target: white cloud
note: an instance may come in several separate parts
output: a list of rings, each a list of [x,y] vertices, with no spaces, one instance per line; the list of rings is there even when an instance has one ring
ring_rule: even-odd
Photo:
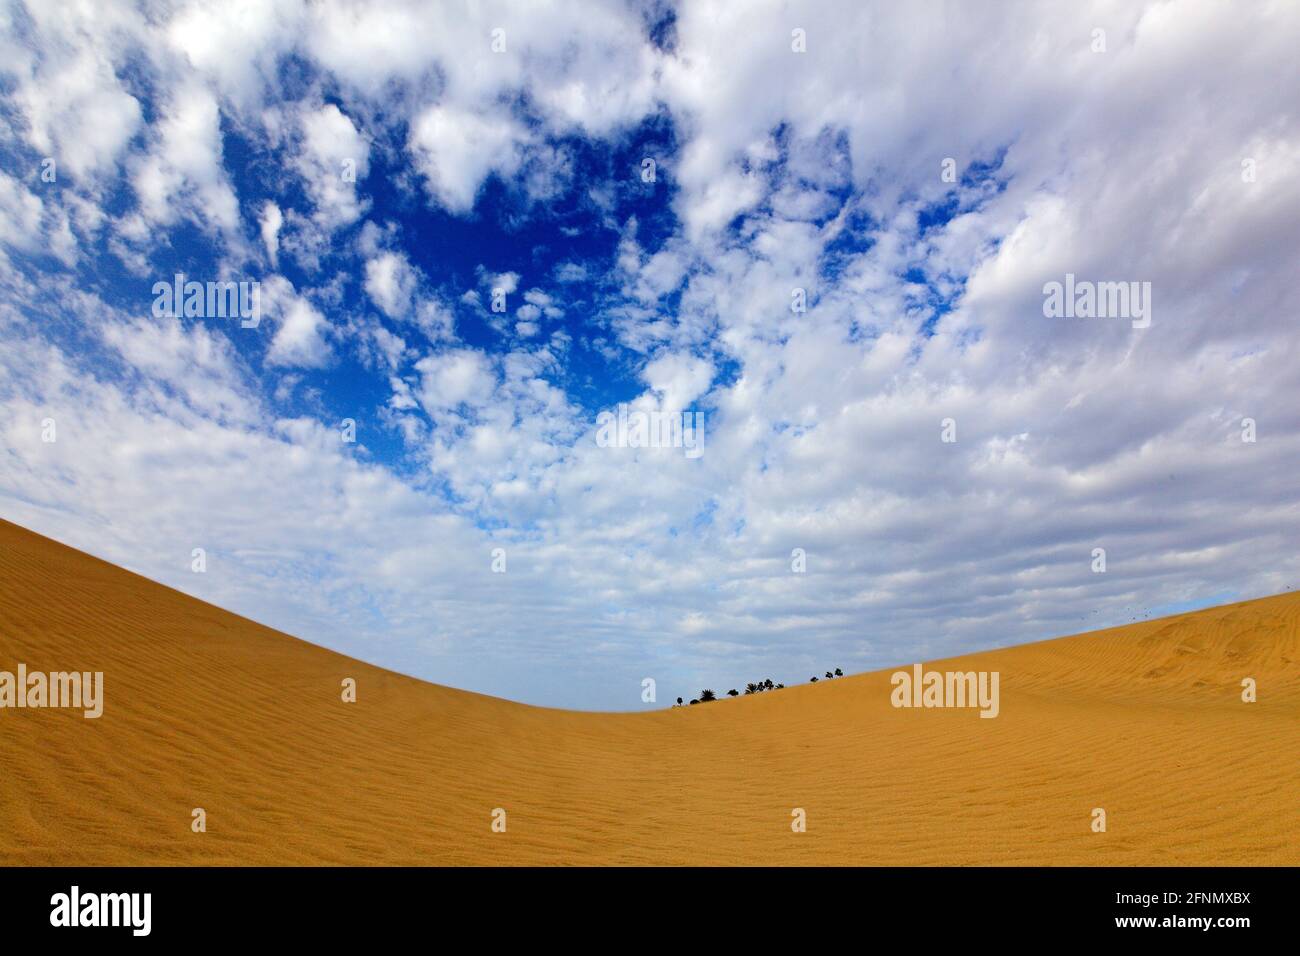
[[[138,319],[105,323],[99,328],[103,340],[137,371],[183,396],[191,408],[216,420],[245,423],[255,420],[259,402],[249,397],[249,383],[240,370],[233,348],[224,336],[198,323],[187,330],[178,319]]]
[[[329,322],[314,304],[296,292],[291,283],[280,276],[273,276],[261,284],[261,305],[264,317],[271,320],[266,324],[275,329],[266,357],[267,364],[274,366],[317,368],[327,366],[334,355],[329,340],[332,334]]]
[[[302,139],[302,151],[298,157],[297,164],[305,186],[315,205],[314,220],[328,232],[353,223],[364,214],[369,204],[357,197],[357,186],[369,172],[370,146],[349,118],[332,102],[317,109],[304,110],[299,119]]]
[[[564,317],[564,310],[559,307],[553,297],[539,289],[533,288],[524,293],[524,297],[527,304],[533,306],[537,309],[537,315],[545,314],[548,318],[557,319]]]
[[[565,263],[557,268],[556,273],[557,280],[565,283],[578,282],[586,280],[588,276],[587,270],[581,263]]]
[[[365,290],[377,307],[391,318],[403,318],[410,312],[417,281],[416,272],[402,253],[386,251],[367,261],[365,265]]]
[[[410,146],[415,162],[425,178],[430,195],[453,212],[464,213],[471,209],[480,186],[491,172],[509,176],[518,169],[523,157],[523,145],[529,138],[527,131],[509,116],[491,111],[478,111],[440,105],[429,108],[413,124]]]
[[[20,181],[0,171],[0,240],[15,248],[26,251],[35,250],[39,241],[43,204],[40,199],[27,190]]]
[[[262,213],[259,219],[261,237],[273,270],[278,267],[279,232],[283,223],[283,217],[279,207],[274,201],[268,201],[264,204]]]
[[[278,56],[290,49],[301,32],[305,12],[304,5],[296,0],[234,0],[222,3],[205,1],[186,4],[178,10],[165,27],[167,41],[197,70],[212,77],[215,86],[238,106],[248,108],[255,104],[263,89],[276,83],[275,67]]]
[[[49,253],[69,267],[75,266],[78,256],[78,243],[72,231],[71,221],[66,210],[59,205],[48,205],[30,191],[18,180],[0,171],[0,241],[14,249],[29,254]]]
[[[437,355],[428,356],[417,362],[415,367],[421,376],[419,395],[420,402],[431,415],[455,409],[462,404],[474,407],[483,406],[492,395],[496,381],[489,359],[480,351],[469,349],[457,349]]]
[[[182,214],[201,225],[224,233],[228,239],[237,239],[240,225],[238,201],[223,165],[223,153],[218,101],[212,92],[193,82],[173,91],[163,107],[163,117],[154,126],[153,142],[148,154],[133,161],[132,178],[142,214],[153,223],[165,226],[174,224]]]
[[[521,277],[518,273],[506,272],[493,275],[485,273],[482,276],[482,284],[491,292],[500,291],[508,295],[516,291]]]
[[[23,7],[22,18],[30,18],[37,49],[25,48],[14,33],[15,8],[0,11],[0,72],[9,74],[17,84],[13,100],[25,121],[27,141],[40,156],[55,158],[62,169],[80,180],[111,171],[143,120],[140,105],[124,87],[119,76],[123,58],[114,41],[136,42],[144,26],[126,4],[58,8],[52,5],[34,4]]]
[[[714,369],[711,363],[686,355],[667,353],[648,363],[642,371],[641,378],[662,397],[662,407],[671,410],[685,410],[692,407],[692,403],[706,392],[712,380]]]

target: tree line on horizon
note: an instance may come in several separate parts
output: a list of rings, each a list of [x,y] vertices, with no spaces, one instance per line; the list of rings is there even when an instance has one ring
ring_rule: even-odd
[[[776,689],[782,689],[786,686],[782,683],[775,683],[768,678],[763,680],[747,683],[742,695],[746,696]],[[719,699],[714,690],[710,689],[703,689],[698,698],[690,699],[687,705],[693,705],[715,701]],[[838,667],[833,670],[825,672],[825,679],[831,679],[844,676],[843,671]],[[734,688],[727,691],[726,696],[733,697],[741,696],[741,692]],[[674,707],[686,705],[682,697],[677,697]],[[815,675],[810,678],[810,683],[816,683],[820,679]]]

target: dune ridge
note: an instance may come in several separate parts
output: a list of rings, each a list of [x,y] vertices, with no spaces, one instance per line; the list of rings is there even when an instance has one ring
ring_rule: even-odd
[[[889,705],[891,669],[700,706],[635,714],[584,713],[533,707],[427,683],[373,667],[256,624],[0,520],[0,669],[104,671],[104,717],[94,721],[67,710],[0,710],[0,865],[464,864],[800,864],[1293,865],[1300,862],[1300,595],[1291,593],[1075,636],[925,664],[927,669],[1000,671],[1002,705],[997,719],[981,719],[974,710],[898,710]],[[1256,678],[1260,700],[1241,702],[1241,678]],[[344,676],[358,680],[357,703],[339,699]],[[1107,810],[1107,833],[1090,832],[1093,807]],[[191,809],[207,811],[207,833],[191,832]],[[791,832],[792,809],[806,810],[807,833]],[[507,832],[492,833],[491,812],[507,810]]]

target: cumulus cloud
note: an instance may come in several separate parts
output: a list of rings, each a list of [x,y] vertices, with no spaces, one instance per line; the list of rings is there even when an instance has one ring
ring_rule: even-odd
[[[318,368],[328,364],[334,354],[330,344],[331,330],[330,324],[317,306],[296,291],[291,283],[281,276],[274,276],[261,284],[261,307],[264,316],[275,331],[267,352],[266,360],[269,365],[280,366]]]
[[[391,318],[401,318],[409,313],[417,281],[416,274],[405,256],[397,252],[385,251],[368,260],[365,265],[365,290],[377,307]]]
[[[67,173],[82,179],[113,170],[123,150],[142,124],[140,104],[123,84],[120,71],[126,66],[125,49],[117,43],[139,43],[143,24],[124,6],[56,8],[45,4],[8,5],[0,13],[0,70],[16,84],[11,102],[21,115],[27,141],[40,156],[55,158]]]
[[[459,349],[421,359],[414,365],[422,378],[418,398],[432,416],[465,405],[476,408],[485,404],[492,395],[496,380],[488,358],[477,350]]]
[[[472,207],[480,186],[491,172],[510,177],[519,167],[523,158],[523,145],[528,139],[527,130],[507,115],[460,110],[440,105],[430,108],[418,117],[413,127],[410,144],[431,196],[454,212],[465,213]]]
[[[315,207],[314,219],[328,232],[353,223],[365,213],[368,204],[357,196],[357,183],[364,180],[369,171],[370,146],[353,123],[334,103],[328,103],[319,108],[305,110],[299,119],[303,150],[297,160],[304,184],[313,199]]]
[[[211,79],[212,85],[240,109],[254,108],[265,89],[276,82],[274,68],[280,55],[292,48],[303,26],[306,12],[304,5],[294,0],[265,0],[261,2],[240,3],[235,8],[202,1],[181,6],[167,23],[164,31],[169,47],[181,54],[193,68]]]
[[[712,380],[714,369],[709,362],[687,355],[668,353],[648,363],[642,371],[642,379],[662,398],[663,408],[674,410],[686,410],[699,397],[706,392]]]
[[[269,201],[264,204],[262,213],[259,219],[260,234],[270,262],[273,269],[278,267],[279,233],[283,223],[283,217],[279,207],[274,201]]]
[[[0,238],[12,247],[23,250],[35,249],[39,240],[43,203],[16,179],[0,171]]]
[[[132,179],[142,215],[151,222],[164,226],[172,225],[183,215],[205,228],[222,233],[229,239],[238,239],[240,224],[238,201],[223,165],[223,150],[218,99],[211,91],[191,81],[175,90],[163,105],[164,115],[155,126],[149,152],[133,160]]]
[[[137,318],[101,324],[99,331],[103,341],[148,381],[164,386],[181,397],[197,412],[218,421],[246,423],[254,419],[259,403],[249,398],[248,381],[228,340],[218,333],[198,324],[187,331],[178,319],[149,320]]]

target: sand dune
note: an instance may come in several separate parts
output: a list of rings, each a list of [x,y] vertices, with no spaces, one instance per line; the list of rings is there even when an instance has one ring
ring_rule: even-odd
[[[97,670],[105,673],[105,711],[97,721],[70,710],[0,709],[0,864],[1128,864],[1300,864],[1300,595],[1290,594],[943,662],[927,668],[1000,671],[1001,711],[997,719],[980,719],[975,711],[894,709],[887,671],[695,707],[640,714],[594,714],[542,709],[436,686],[357,662],[251,622],[0,521],[0,669]],[[1259,702],[1242,703],[1240,680],[1257,679]],[[359,682],[355,705],[339,699],[344,676]],[[1107,833],[1090,832],[1093,807],[1107,810]],[[190,831],[194,807],[207,810],[207,833]],[[507,832],[491,833],[491,811],[506,808]],[[791,832],[791,810],[806,810],[807,833]]]

